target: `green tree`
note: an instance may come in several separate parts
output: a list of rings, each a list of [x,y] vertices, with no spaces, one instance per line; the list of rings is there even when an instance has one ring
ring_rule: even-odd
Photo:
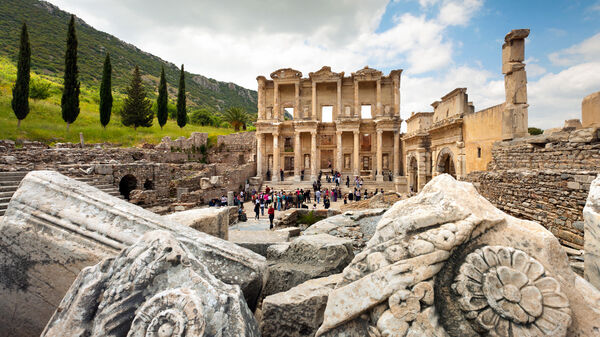
[[[247,123],[249,122],[249,116],[245,113],[244,109],[237,107],[233,107],[228,109],[227,109],[223,115],[223,120],[229,123],[233,127],[236,132],[240,130],[240,128],[245,128]]]
[[[196,110],[190,113],[190,123],[193,124],[205,126],[209,126],[213,125],[214,121],[213,116],[215,115],[208,110],[209,109],[203,108],[202,109]]]
[[[158,120],[161,130],[166,123],[168,118],[168,99],[167,82],[165,76],[164,65],[162,68],[160,80],[159,85],[157,103],[157,116]]]
[[[29,104],[28,100],[29,96],[30,72],[31,58],[31,52],[27,28],[25,22],[22,27],[19,50],[17,76],[15,84],[12,90],[13,97],[11,102],[12,108],[18,120],[17,127],[19,128],[22,120],[25,119],[29,112]]]
[[[113,101],[111,77],[112,77],[112,68],[110,58],[110,56],[107,52],[103,68],[103,73],[102,80],[100,88],[100,102],[99,106],[100,114],[100,120],[101,124],[105,129],[110,121]]]
[[[536,135],[543,134],[543,130],[535,127],[529,127],[528,129],[528,133],[531,135]]]
[[[131,84],[127,90],[127,94],[121,114],[122,122],[124,126],[133,126],[135,130],[139,127],[151,127],[154,117],[154,113],[152,110],[152,105],[151,101],[147,99],[145,89],[143,88],[142,81],[138,66],[136,65],[134,69]]]
[[[186,101],[185,84],[185,80],[184,65],[182,65],[181,69],[179,85],[178,91],[177,108],[177,123],[180,128],[182,128],[186,125],[187,121]]]
[[[37,100],[44,100],[50,97],[51,95],[50,91],[51,83],[47,81],[40,79],[35,78],[31,78],[30,82],[29,93],[30,98]]]
[[[63,120],[67,123],[67,131],[69,130],[69,126],[77,119],[80,111],[79,104],[80,84],[78,80],[77,53],[77,49],[78,43],[75,28],[75,16],[71,14],[71,17],[68,29],[67,42],[67,48],[65,56],[65,61],[64,84],[62,99],[61,98],[62,116]]]

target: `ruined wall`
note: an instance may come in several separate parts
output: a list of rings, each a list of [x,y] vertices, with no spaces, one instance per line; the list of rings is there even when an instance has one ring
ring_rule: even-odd
[[[224,163],[232,165],[240,165],[255,161],[256,145],[256,137],[255,132],[241,132],[227,135],[219,135],[217,139],[217,146],[209,150],[208,157],[208,162],[213,163]]]
[[[600,127],[600,92],[596,92],[585,97],[582,102],[582,123],[583,127]]]
[[[463,118],[463,138],[465,143],[466,163],[466,174],[475,171],[481,171],[486,170],[488,164],[492,159],[492,147],[494,142],[502,138],[502,125],[500,122],[502,119],[504,108],[504,104],[500,104],[474,113],[466,114]]]
[[[472,172],[463,179],[474,183],[479,192],[499,208],[514,216],[539,222],[552,232],[563,244],[579,249],[583,249],[583,218],[582,213],[592,180],[600,173],[600,142],[598,138],[598,130],[589,128],[569,132],[563,131],[547,135],[543,135],[516,140],[495,143],[492,150],[493,159],[489,166],[489,172]]]

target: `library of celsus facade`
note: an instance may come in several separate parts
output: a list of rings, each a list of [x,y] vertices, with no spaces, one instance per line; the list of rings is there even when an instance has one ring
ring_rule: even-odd
[[[345,77],[343,72],[337,73],[325,66],[318,71],[309,73],[308,78],[303,78],[301,72],[293,69],[280,69],[270,74],[271,80],[258,76],[258,119],[256,123],[257,145],[257,175],[266,180],[280,181],[280,170],[284,171],[285,179],[312,181],[322,172],[340,171],[344,176],[360,176],[378,181],[387,181],[402,174],[401,170],[400,127],[400,82],[401,70],[393,70],[387,77],[380,71],[366,67]]]

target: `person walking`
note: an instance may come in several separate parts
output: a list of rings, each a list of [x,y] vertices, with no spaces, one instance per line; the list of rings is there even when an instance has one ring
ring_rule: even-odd
[[[263,215],[264,217],[265,201],[265,200],[262,196],[259,201],[260,209],[262,217]]]
[[[317,190],[315,193],[315,199],[317,204],[321,203],[320,202],[321,194],[320,190]]]
[[[275,211],[272,205],[270,205],[268,209],[268,215],[270,223],[270,229],[273,229],[273,225],[275,213]]]
[[[259,220],[260,208],[259,204],[259,200],[257,199],[255,203],[254,209],[255,215],[255,220]]]
[[[284,173],[283,169],[280,169],[280,181],[284,181]]]

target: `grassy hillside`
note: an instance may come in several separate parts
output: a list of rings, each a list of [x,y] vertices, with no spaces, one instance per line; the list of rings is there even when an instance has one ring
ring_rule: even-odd
[[[21,23],[26,22],[28,26],[32,52],[32,70],[40,74],[52,76],[58,79],[62,78],[69,14],[46,2],[35,0],[0,0],[0,54],[16,64]],[[151,96],[156,95],[161,66],[164,65],[169,86],[170,98],[175,101],[179,76],[179,71],[177,66],[145,52],[111,35],[98,31],[81,20],[77,20],[76,27],[79,43],[78,54],[79,58],[78,62],[81,82],[91,90],[98,89],[102,74],[102,67],[106,52],[111,54],[113,70],[113,85],[116,92],[124,93],[126,87],[129,83],[134,65],[139,65],[145,83]],[[199,75],[186,73],[186,88],[189,107],[194,108],[205,107],[212,111],[219,112],[234,106],[242,107],[249,113],[256,113],[257,92],[233,84],[221,82]]]
[[[110,123],[104,131],[99,121],[98,94],[97,89],[83,85],[80,98],[81,113],[67,134],[66,125],[61,116],[60,102],[61,98],[61,87],[60,80],[49,75],[40,75],[32,72],[32,80],[49,83],[51,96],[45,100],[30,100],[30,113],[22,123],[21,128],[17,129],[17,120],[11,108],[11,89],[16,77],[16,66],[6,58],[0,57],[0,139],[24,139],[35,140],[50,144],[58,142],[79,142],[79,133],[82,132],[87,143],[100,143],[105,142],[119,144],[123,146],[132,146],[142,143],[158,144],[164,135],[174,138],[181,136],[189,137],[192,132],[208,132],[210,138],[214,139],[216,135],[233,133],[233,129],[204,127],[188,125],[182,129],[177,126],[176,121],[170,119],[161,131],[156,118],[151,128],[138,128],[136,132],[132,127],[126,127],[121,124],[119,115],[114,112]],[[123,95],[116,93],[115,98],[115,110],[117,111],[122,103]]]

